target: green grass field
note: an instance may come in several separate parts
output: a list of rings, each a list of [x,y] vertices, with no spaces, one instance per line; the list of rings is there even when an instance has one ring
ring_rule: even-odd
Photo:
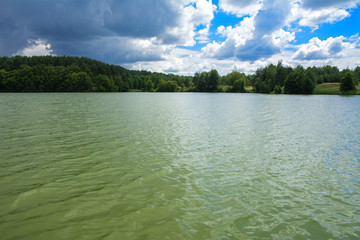
[[[339,94],[340,84],[341,83],[325,83],[321,84],[317,84],[316,88],[315,86],[314,94]]]
[[[338,95],[340,90],[340,83],[322,83],[324,84],[319,84],[315,87],[314,94],[321,94],[334,95]],[[357,91],[353,94],[360,95],[360,86],[357,86]]]

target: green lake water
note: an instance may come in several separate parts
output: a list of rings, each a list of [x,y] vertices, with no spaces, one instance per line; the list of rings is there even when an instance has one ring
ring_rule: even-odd
[[[257,94],[145,93],[92,93],[10,94],[1,93],[0,98],[0,239],[360,239],[360,97],[263,95]]]

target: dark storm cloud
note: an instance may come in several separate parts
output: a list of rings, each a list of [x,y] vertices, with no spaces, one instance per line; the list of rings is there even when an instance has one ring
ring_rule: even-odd
[[[24,26],[20,26],[17,24],[15,22],[12,18],[0,14],[0,55],[8,55],[13,53],[18,49],[22,47],[26,42],[26,30]]]
[[[101,27],[98,20],[100,15],[94,14],[99,8],[91,2],[79,1],[55,1],[35,0],[31,1],[21,0],[4,0],[0,2],[1,26],[0,31],[1,35],[0,40],[0,45],[7,47],[7,52],[0,52],[5,55],[12,54],[18,50],[20,46],[25,46],[28,39],[44,38],[50,41],[54,40],[56,41],[84,39],[101,34],[105,34],[106,30]],[[10,35],[8,29],[2,26],[7,24],[12,25]],[[9,46],[9,41],[14,43]]]
[[[106,28],[122,36],[145,37],[154,36],[158,36],[165,31],[168,26],[176,26],[179,13],[173,4],[168,1],[157,0],[153,1],[145,0],[140,1],[128,0],[124,0],[122,1],[114,1],[111,5],[111,11],[106,11],[104,15],[104,24]]]
[[[95,52],[101,49],[85,49],[88,47],[99,45],[99,40],[108,37],[120,37],[147,38],[165,36],[164,32],[168,29],[177,25],[180,14],[179,8],[174,5],[172,1],[162,0],[100,0],[78,0],[74,1],[66,0],[0,0],[0,55],[11,55],[15,53],[20,49],[26,47],[27,43],[29,39],[44,39],[50,42],[55,54],[70,54],[75,55],[78,53],[89,55],[100,55]],[[160,40],[169,41],[165,38]],[[97,40],[96,44],[91,42]],[[177,38],[171,41],[176,42]],[[105,40],[104,44],[109,42]]]

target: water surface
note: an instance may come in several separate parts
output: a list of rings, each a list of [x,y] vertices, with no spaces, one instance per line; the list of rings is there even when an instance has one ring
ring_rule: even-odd
[[[262,95],[258,94],[142,93],[89,93],[53,94],[0,94],[0,227],[1,239],[293,239],[360,239],[360,97]]]

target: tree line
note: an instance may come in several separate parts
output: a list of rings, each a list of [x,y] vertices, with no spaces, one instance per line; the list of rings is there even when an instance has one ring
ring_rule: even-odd
[[[346,69],[341,71],[336,67],[332,66],[314,67],[305,68],[301,66],[294,68],[283,65],[281,61],[276,64],[271,64],[264,68],[257,69],[255,73],[248,75],[234,71],[221,77],[215,69],[198,73],[193,76],[183,76],[171,74],[155,73],[144,71],[129,70],[117,65],[113,65],[83,57],[57,56],[35,56],[31,57],[21,56],[0,57],[0,91],[5,92],[115,92],[138,91],[178,92],[182,91],[199,92],[242,92],[300,94],[311,94],[317,84],[328,83],[341,83],[340,92],[354,91],[360,80],[360,66],[352,70]]]
[[[317,84],[328,83],[341,83],[340,91],[344,92],[347,91],[355,91],[360,79],[360,67],[356,67],[354,70],[346,69],[341,71],[335,66],[309,67],[305,69],[302,65],[295,68],[283,66],[281,61],[276,65],[271,64],[264,68],[256,71],[254,75],[249,76],[252,85],[256,93],[272,93],[299,94],[312,94]]]

